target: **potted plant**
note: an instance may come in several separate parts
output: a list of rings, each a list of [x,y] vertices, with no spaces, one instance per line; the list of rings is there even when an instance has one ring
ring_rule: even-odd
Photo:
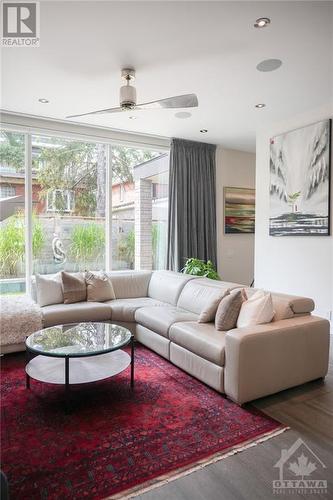
[[[195,258],[189,258],[186,262],[184,268],[180,271],[184,273],[197,276],[201,276],[216,280],[221,280],[216,270],[213,265],[213,264],[210,260],[206,261]]]

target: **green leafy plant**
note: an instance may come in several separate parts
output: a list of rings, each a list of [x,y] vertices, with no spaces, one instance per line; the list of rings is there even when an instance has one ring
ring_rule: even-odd
[[[32,219],[33,227],[32,248],[33,252],[33,256],[34,258],[38,257],[41,253],[45,242],[45,238],[44,231],[42,225],[34,215]]]
[[[23,264],[25,253],[25,221],[24,214],[20,212],[9,217],[0,227],[0,277],[14,277],[18,275],[19,271],[18,267]],[[33,214],[33,232],[32,237],[33,257],[37,257],[41,252],[44,245],[45,239],[43,228],[41,224]]]
[[[12,132],[2,131],[0,133],[1,142],[0,140],[0,163],[2,166],[6,166],[14,168],[19,172],[24,172],[24,135]]]
[[[124,261],[128,263],[130,268],[134,268],[135,254],[135,234],[134,230],[132,230],[127,233],[126,237],[125,237],[120,240],[118,246],[119,258]]]
[[[93,223],[85,225],[75,225],[71,234],[71,243],[69,251],[71,255],[79,265],[82,268],[86,267],[87,263],[97,262],[104,252],[105,236],[104,226]]]
[[[194,258],[189,258],[186,262],[184,267],[181,272],[188,274],[197,276],[201,276],[216,280],[219,280],[220,278],[216,270],[213,265],[213,264],[210,260],[206,261]]]

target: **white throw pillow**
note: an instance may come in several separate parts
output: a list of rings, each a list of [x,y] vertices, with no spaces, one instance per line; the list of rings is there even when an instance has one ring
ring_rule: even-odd
[[[272,298],[270,293],[262,290],[258,290],[253,296],[243,303],[238,317],[237,323],[237,327],[245,327],[253,325],[263,324],[271,322],[275,313],[273,306]]]
[[[62,285],[62,281],[60,273],[50,275],[44,275],[36,274],[36,286],[37,302],[41,307],[49,305],[63,303],[64,299]]]

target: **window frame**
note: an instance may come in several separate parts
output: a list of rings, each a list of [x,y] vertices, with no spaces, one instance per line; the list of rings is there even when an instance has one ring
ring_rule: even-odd
[[[46,203],[46,208],[47,212],[60,213],[58,212],[70,213],[75,210],[75,192],[72,190],[58,188],[51,191],[47,192]],[[66,195],[66,207],[63,211],[54,207],[57,193],[61,193],[65,197]],[[50,199],[52,196],[52,200]]]
[[[3,199],[4,199],[17,196],[16,195],[16,188],[13,186],[7,183],[0,186],[0,198]],[[6,190],[11,191],[12,194],[7,194],[4,196],[3,194]]]

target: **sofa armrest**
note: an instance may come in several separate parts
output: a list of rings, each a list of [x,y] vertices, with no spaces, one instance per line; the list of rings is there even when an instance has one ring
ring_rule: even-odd
[[[327,320],[317,317],[308,315],[282,320],[267,324],[234,329],[226,333],[225,356],[225,393],[233,400],[240,404],[313,380],[323,377],[327,374],[329,354],[329,334],[330,326]]]

